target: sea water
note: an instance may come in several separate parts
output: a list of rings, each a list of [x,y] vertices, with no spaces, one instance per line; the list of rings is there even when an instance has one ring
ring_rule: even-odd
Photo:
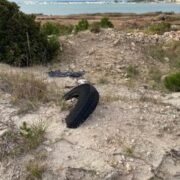
[[[94,13],[103,13],[107,12],[112,13],[139,13],[155,12],[159,11],[166,12],[173,12],[180,13],[180,3],[167,3],[163,2],[151,3],[129,3],[124,1],[116,3],[115,2],[107,1],[99,1],[93,0],[89,1],[77,0],[79,1],[73,0],[69,1],[65,0],[44,0],[46,1],[40,0],[12,0],[10,1],[15,1],[20,7],[21,10],[26,13],[40,13],[50,15],[64,15],[73,14]]]

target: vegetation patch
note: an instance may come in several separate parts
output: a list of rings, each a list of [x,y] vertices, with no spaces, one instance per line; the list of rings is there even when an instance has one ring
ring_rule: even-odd
[[[83,31],[88,29],[89,27],[89,21],[88,23],[87,19],[82,19],[82,21],[81,19],[75,27],[75,32]]]
[[[42,121],[39,121],[39,122],[35,124],[29,125],[25,122],[19,127],[21,128],[16,127],[12,121],[5,123],[1,121],[0,124],[6,127],[7,131],[0,137],[0,160],[10,156],[11,157],[20,155],[33,149],[35,149],[44,141],[45,137],[44,138],[45,135],[46,127]]]
[[[90,31],[94,33],[99,33],[101,29],[100,23],[98,22],[93,22],[90,26]]]
[[[34,149],[39,146],[44,139],[44,135],[45,133],[46,127],[43,122],[42,123],[41,121],[36,124],[32,124],[31,126],[28,126],[26,122],[22,122],[24,123],[20,126],[20,134],[23,138],[27,147],[27,149]]]
[[[164,84],[167,89],[174,92],[180,92],[180,72],[176,72],[178,73],[174,73],[167,76],[166,77],[164,80]]]
[[[104,104],[108,104],[113,102],[122,101],[127,101],[125,102],[129,101],[128,97],[116,95],[103,95],[101,98],[101,103]]]
[[[53,22],[47,22],[43,24],[42,24],[41,28],[41,32],[44,34],[49,35],[47,36],[54,35],[59,36],[71,34],[73,30],[74,26],[72,25],[64,25]]]
[[[128,78],[132,78],[137,77],[138,74],[139,76],[139,71],[138,70],[135,66],[129,65],[126,70],[127,72],[127,76]]]
[[[155,33],[159,34],[163,34],[163,33],[171,30],[171,24],[166,22],[162,22],[160,23],[152,24],[147,27],[147,29],[145,29],[145,32],[155,34]]]
[[[112,22],[110,21],[108,17],[103,17],[100,22],[101,27],[104,28],[113,28],[114,26]]]
[[[108,84],[109,83],[108,79],[104,77],[100,77],[98,81],[99,84]]]
[[[125,154],[125,155],[129,156],[133,156],[135,150],[135,146],[131,145],[127,146],[129,145],[124,145],[123,149]]]
[[[1,90],[7,93],[11,94],[11,100],[13,104],[17,105],[20,109],[21,113],[24,112],[24,113],[31,110],[37,109],[38,105],[42,104],[43,103],[53,102],[59,106],[62,99],[62,92],[56,87],[51,84],[50,86],[40,78],[36,77],[34,74],[22,73],[15,73],[1,72],[0,75],[0,90]]]
[[[160,70],[155,68],[151,68],[153,69],[150,69],[149,74],[150,78],[156,82],[156,83],[160,83],[161,82],[161,78],[162,74]]]
[[[60,33],[60,29],[58,24],[53,22],[48,22],[44,23],[41,27],[41,29],[42,33],[43,33],[47,35],[59,35]]]
[[[47,35],[41,32],[40,23],[35,21],[35,16],[27,15],[20,11],[18,6],[15,3],[9,2],[6,0],[0,0],[0,15],[1,19],[0,24],[0,62],[10,64],[16,66],[29,66],[35,64],[42,64],[49,63],[53,58],[56,54],[60,47],[55,48],[51,45],[52,41],[48,39]]]
[[[148,96],[144,94],[145,95],[141,95],[139,99],[140,102],[147,102],[155,104],[162,104],[161,100],[160,99],[156,99],[150,96]]]
[[[42,176],[44,172],[46,169],[45,165],[44,164],[40,162],[35,160],[33,160],[29,161],[26,165],[26,170],[27,174],[26,176],[26,180],[41,180],[42,178]]]
[[[161,62],[165,62],[169,63],[170,67],[176,68],[179,69],[180,67],[180,41],[173,41],[163,44],[151,45],[146,47],[145,49],[147,54],[154,58],[155,59]]]

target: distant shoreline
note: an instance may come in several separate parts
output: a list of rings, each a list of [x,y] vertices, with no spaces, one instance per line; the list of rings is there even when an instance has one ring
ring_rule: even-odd
[[[101,13],[85,14],[65,15],[48,15],[36,14],[36,20],[41,22],[52,21],[63,24],[75,24],[80,20],[84,18],[88,20],[90,23],[95,21],[99,21],[102,17],[106,16],[109,17],[115,26],[117,28],[121,29],[134,27],[134,28],[143,26],[147,25],[151,23],[154,23],[162,21],[162,19],[166,19],[166,21],[172,24],[176,24],[176,25],[180,26],[180,13],[166,12],[167,13],[161,12],[152,12],[150,13],[137,14],[135,13]]]
[[[94,16],[106,16],[113,17],[118,16],[116,17],[123,16],[135,16],[133,15],[138,16],[152,16],[164,14],[165,15],[180,15],[180,13],[172,12],[173,11],[165,12],[159,11],[155,11],[153,12],[140,13],[126,13],[116,12],[94,13],[81,13],[77,14],[61,15],[62,14],[56,15],[49,15],[41,13],[31,13],[38,17],[39,17],[43,16],[41,17],[58,18],[75,18],[81,16],[85,16],[89,17]]]
[[[41,3],[34,4],[34,1],[29,1],[29,4],[24,4],[26,3],[19,4],[21,10],[26,13],[29,14],[33,13],[36,14],[56,15],[60,15],[85,14],[107,13],[131,13],[142,14],[150,12],[171,12],[180,13],[180,4],[178,3],[157,2],[153,2],[147,3],[143,2],[139,3],[109,3],[102,3],[104,2],[97,3],[91,2],[93,3],[87,3],[83,2],[77,3],[78,2],[70,3],[50,3],[46,1],[42,1]]]

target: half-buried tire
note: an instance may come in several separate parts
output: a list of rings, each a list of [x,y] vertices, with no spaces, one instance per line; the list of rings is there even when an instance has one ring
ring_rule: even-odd
[[[89,116],[95,109],[99,101],[99,94],[97,90],[92,85],[88,84],[83,84],[76,87],[64,95],[64,99],[67,100],[69,100],[73,98],[77,98],[78,101],[77,102],[73,109],[71,110],[69,114],[66,118],[66,123],[68,128],[76,128],[80,126]]]

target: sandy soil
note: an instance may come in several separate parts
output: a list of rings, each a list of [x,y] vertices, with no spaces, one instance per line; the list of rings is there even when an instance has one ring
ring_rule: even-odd
[[[137,35],[117,31],[112,29],[103,30],[98,34],[93,34],[88,31],[60,38],[64,51],[58,58],[58,62],[47,67],[35,67],[26,69],[22,71],[35,73],[43,78],[47,82],[55,82],[60,89],[64,91],[70,90],[66,86],[76,86],[78,79],[64,78],[48,78],[47,71],[51,69],[70,70],[83,70],[86,72],[84,78],[91,82],[98,90],[101,97],[99,105],[95,111],[82,126],[77,129],[67,129],[64,120],[69,111],[62,111],[60,107],[49,105],[43,105],[39,110],[22,116],[16,115],[17,109],[10,104],[10,95],[1,92],[0,101],[0,108],[1,120],[6,121],[11,118],[18,126],[24,121],[31,123],[36,122],[41,119],[47,124],[46,140],[35,152],[31,152],[26,155],[5,161],[0,163],[0,180],[25,179],[24,172],[24,164],[30,159],[34,159],[36,154],[42,151],[46,151],[47,157],[44,161],[47,167],[43,175],[43,180],[151,180],[180,180],[180,142],[179,138],[180,134],[180,94],[166,94],[168,93],[153,90],[148,83],[148,78],[147,74],[150,67],[158,67],[166,70],[169,68],[168,63],[158,62],[144,53],[144,45],[156,42],[156,36],[149,37],[143,36],[141,41]],[[134,79],[127,78],[126,69],[129,65],[133,65],[137,67],[140,73],[139,76]],[[5,69],[11,71],[13,69],[18,72],[23,70],[16,68],[16,69],[0,64],[1,70]],[[159,36],[160,41],[163,39]]]

